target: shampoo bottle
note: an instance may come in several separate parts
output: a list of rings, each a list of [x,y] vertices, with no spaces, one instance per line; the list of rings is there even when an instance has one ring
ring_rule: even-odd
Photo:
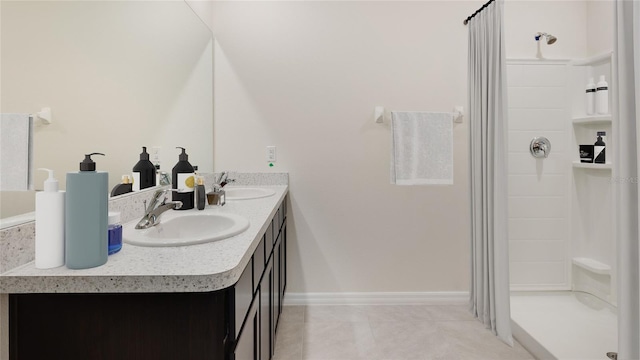
[[[195,184],[194,173],[194,169],[188,161],[188,156],[184,147],[176,147],[183,150],[179,156],[179,160],[172,170],[172,188],[178,190],[177,192],[173,192],[172,197],[172,201],[182,201],[182,207],[178,210],[188,210],[194,208],[194,190]]]
[[[96,163],[91,159],[91,155],[105,155],[100,153],[92,153],[85,156],[85,160],[80,163],[80,171],[67,174],[66,181],[65,242],[65,250],[66,266],[71,269],[85,269],[99,266],[107,263],[108,249],[108,173],[96,171]]]
[[[608,114],[609,111],[608,106],[608,84],[605,80],[605,75],[601,75],[599,81],[597,84],[596,93],[596,112],[599,114]]]
[[[587,83],[586,90],[586,114],[589,115],[593,115],[595,112],[595,103],[596,89],[596,85],[594,82],[594,78],[589,78],[588,85]]]
[[[597,132],[597,140],[594,145],[594,163],[604,164],[606,163],[605,152],[605,145],[606,145],[603,139],[604,136],[606,136],[606,132],[602,131],[598,131],[600,132]]]
[[[58,190],[58,182],[54,177],[52,170],[42,168],[38,170],[49,171],[49,178],[44,182],[44,191],[36,193],[35,237],[35,266],[39,269],[45,269],[63,266],[65,261],[65,193]]]
[[[142,147],[143,150],[141,154],[138,162],[133,168],[133,191],[137,191],[157,185],[156,184],[156,169],[154,165],[149,160],[149,155],[146,147]]]

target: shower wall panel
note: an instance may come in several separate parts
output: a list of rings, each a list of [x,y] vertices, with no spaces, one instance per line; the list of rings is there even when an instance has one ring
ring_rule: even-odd
[[[508,95],[508,172],[510,279],[512,290],[564,290],[570,288],[569,239],[570,219],[569,215],[570,165],[569,159],[570,135],[569,119],[570,115],[567,61],[509,60],[507,64]],[[547,158],[537,159],[530,154],[529,148],[531,139],[542,135],[551,141],[551,152]]]

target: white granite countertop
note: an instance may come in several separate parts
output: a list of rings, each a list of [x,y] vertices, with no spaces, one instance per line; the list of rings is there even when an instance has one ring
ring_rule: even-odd
[[[109,256],[107,263],[99,267],[81,270],[72,270],[65,267],[44,270],[36,269],[32,262],[0,274],[0,293],[107,293],[130,292],[200,292],[213,291],[226,288],[236,283],[251,257],[277,210],[277,205],[281,203],[288,191],[288,186],[256,186],[275,190],[275,194],[269,197],[249,200],[228,201],[224,207],[208,207],[203,211],[231,213],[245,216],[251,224],[245,232],[227,239],[196,245],[177,247],[142,247],[124,243],[121,252]]]

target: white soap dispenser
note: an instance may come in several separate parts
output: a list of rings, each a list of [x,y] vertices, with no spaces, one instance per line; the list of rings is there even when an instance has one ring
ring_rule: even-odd
[[[65,193],[58,190],[58,182],[54,177],[53,171],[49,169],[41,168],[37,170],[48,171],[49,175],[48,179],[44,183],[44,191],[36,192],[35,238],[35,266],[39,269],[47,269],[65,265],[65,217]]]

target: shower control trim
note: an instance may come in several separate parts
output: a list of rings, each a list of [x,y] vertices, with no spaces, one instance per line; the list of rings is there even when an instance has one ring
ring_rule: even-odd
[[[536,137],[531,140],[530,146],[530,151],[533,157],[538,158],[547,158],[551,150],[551,143],[547,138],[543,137]]]

